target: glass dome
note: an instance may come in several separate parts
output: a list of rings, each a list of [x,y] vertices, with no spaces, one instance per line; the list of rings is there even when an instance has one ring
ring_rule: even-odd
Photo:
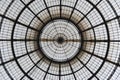
[[[0,80],[120,80],[120,0],[0,0]]]

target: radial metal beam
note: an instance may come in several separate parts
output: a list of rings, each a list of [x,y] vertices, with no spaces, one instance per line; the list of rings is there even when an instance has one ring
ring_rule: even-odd
[[[83,66],[86,67],[86,68],[93,76],[93,72],[81,61],[78,57],[76,57]],[[100,79],[96,76],[95,76],[97,80],[98,80]]]
[[[43,80],[45,80],[46,77],[50,68],[52,61],[50,61],[50,63],[48,67],[44,77]]]
[[[1,49],[0,51],[0,58],[1,62],[0,66],[3,66],[4,69],[7,74],[11,80],[13,80],[13,77],[12,76],[6,67],[3,61],[2,54],[1,53]]]
[[[62,15],[62,5],[61,7],[62,3],[62,0],[60,0],[60,19]]]
[[[13,41],[38,41],[35,39],[13,39]],[[11,39],[0,39],[0,41],[11,41]]]
[[[108,23],[116,19],[119,19],[120,17],[120,16],[116,16],[118,17],[115,17],[111,19],[107,20],[104,22],[100,23],[96,25],[86,29],[81,32],[83,32],[87,31],[100,26],[101,25],[106,24],[104,23]]]
[[[76,76],[75,75],[72,67],[70,63],[71,62],[68,62],[72,73],[73,75],[75,80],[77,80]]]
[[[82,40],[85,42],[120,42],[120,40]]]
[[[32,27],[20,22],[8,17],[4,15],[0,14],[1,17],[11,21],[23,26],[24,27],[26,27],[38,32],[40,31]]]
[[[120,42],[120,40],[83,40],[83,42]],[[40,39],[41,42],[48,42],[57,41],[57,39]],[[77,39],[70,39],[66,40],[63,41],[67,42],[81,42],[81,40]]]
[[[61,80],[61,64],[59,62],[59,80]]]
[[[70,20],[74,11],[76,6],[78,2],[78,0],[76,0],[75,4],[71,12],[69,19]]]
[[[36,50],[31,51],[20,56],[17,56],[16,59],[19,59],[23,57],[29,55],[27,54],[32,54],[34,52],[38,51],[40,49],[36,49]],[[7,61],[0,64],[0,66],[6,64],[15,60],[15,58],[11,59]]]
[[[45,5],[49,15],[52,21],[52,16],[49,9],[45,0],[43,0],[43,1]]]
[[[77,23],[78,24],[85,18],[86,18],[89,13],[95,9],[95,7],[92,7],[88,12],[85,16],[84,14],[84,17],[80,19]],[[99,0],[99,2],[94,6],[96,6],[103,0]]]
[[[27,75],[34,67],[38,66],[37,65],[44,57],[41,58],[41,59],[34,64],[35,65],[31,67],[26,73]],[[25,76],[26,75],[22,76],[20,80],[22,80]]]
[[[87,53],[96,57],[102,60],[104,60],[104,57],[99,56],[95,54],[93,54],[90,52],[82,49],[82,51],[86,52]],[[105,61],[117,66],[120,66],[120,64],[118,63],[116,63],[107,59],[105,59]]]
[[[5,16],[7,13],[7,12],[11,6],[13,4],[14,0],[12,0],[8,6],[7,7],[4,13]],[[2,17],[1,21],[0,22],[0,32],[1,30],[1,29],[4,18]]]
[[[38,18],[43,24],[45,24],[43,20],[40,19],[40,17],[37,17],[39,16],[35,14],[34,11],[31,10],[29,6],[26,6],[26,4],[21,0],[20,1],[28,8],[28,10],[32,12],[33,15],[34,13],[34,16]],[[34,0],[34,1],[35,1],[36,0]]]

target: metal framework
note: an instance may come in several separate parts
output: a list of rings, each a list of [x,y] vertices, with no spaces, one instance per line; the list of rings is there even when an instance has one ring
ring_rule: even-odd
[[[120,80],[120,0],[0,0],[0,80]]]

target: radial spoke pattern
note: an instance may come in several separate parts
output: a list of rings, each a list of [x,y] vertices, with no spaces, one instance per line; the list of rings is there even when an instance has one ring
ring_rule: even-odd
[[[0,80],[119,80],[120,78],[120,0],[0,0]]]

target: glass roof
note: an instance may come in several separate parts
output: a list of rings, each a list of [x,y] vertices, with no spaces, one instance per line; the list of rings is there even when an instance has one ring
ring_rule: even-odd
[[[0,80],[120,80],[120,0],[0,0]]]

